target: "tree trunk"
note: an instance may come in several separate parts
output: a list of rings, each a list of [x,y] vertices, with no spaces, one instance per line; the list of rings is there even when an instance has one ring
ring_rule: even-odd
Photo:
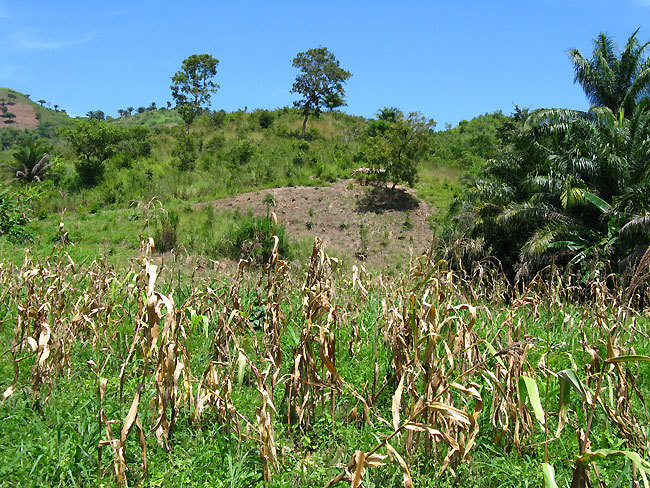
[[[186,124],[185,134],[188,135],[189,133],[190,128],[190,124],[188,124],[190,123]]]
[[[305,113],[305,114],[302,126],[302,130],[301,139],[303,139],[305,138],[306,126],[309,114],[310,113]]]

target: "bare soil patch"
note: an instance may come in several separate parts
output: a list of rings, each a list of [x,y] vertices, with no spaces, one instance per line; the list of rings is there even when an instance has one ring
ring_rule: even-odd
[[[213,206],[217,212],[230,211],[251,212],[255,215],[265,215],[267,210],[264,200],[267,194],[272,194],[276,206],[271,208],[276,214],[279,222],[285,226],[291,238],[296,239],[321,237],[327,249],[334,255],[364,262],[376,267],[390,266],[400,262],[406,264],[411,255],[422,253],[431,242],[432,232],[428,219],[432,211],[426,203],[417,197],[416,190],[398,187],[394,191],[383,187],[358,185],[354,180],[343,180],[326,187],[286,187],[241,194],[234,197],[201,204]]]
[[[36,128],[39,123],[33,108],[31,105],[17,103],[13,105],[7,105],[7,110],[16,115],[13,123],[7,123],[5,118],[0,119],[0,128],[5,127],[12,127],[19,130]]]

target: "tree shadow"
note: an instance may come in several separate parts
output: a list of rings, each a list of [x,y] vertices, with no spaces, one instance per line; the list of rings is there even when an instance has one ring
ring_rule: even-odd
[[[372,212],[378,214],[382,214],[387,211],[404,211],[417,209],[420,206],[418,200],[403,189],[399,188],[392,189],[384,186],[375,186],[370,188],[362,195],[357,200],[355,210],[360,213],[365,213]]]

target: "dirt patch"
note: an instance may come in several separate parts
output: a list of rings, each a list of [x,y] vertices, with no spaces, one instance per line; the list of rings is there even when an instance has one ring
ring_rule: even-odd
[[[317,236],[323,239],[326,247],[333,255],[366,262],[376,267],[383,267],[401,262],[405,264],[411,255],[424,251],[431,241],[432,234],[428,219],[432,211],[426,203],[417,197],[415,190],[398,187],[394,192],[384,187],[362,186],[351,180],[343,180],[326,187],[291,187],[257,191],[199,205],[213,205],[216,211],[238,211],[244,214],[249,211],[256,215],[265,215],[267,210],[264,200],[267,194],[273,195],[275,206],[271,208],[293,239],[312,239]]]
[[[19,130],[36,128],[38,126],[39,122],[32,106],[25,104],[17,103],[13,105],[7,105],[7,111],[16,115],[13,123],[7,123],[8,119],[0,118],[0,128],[5,127],[12,127]]]

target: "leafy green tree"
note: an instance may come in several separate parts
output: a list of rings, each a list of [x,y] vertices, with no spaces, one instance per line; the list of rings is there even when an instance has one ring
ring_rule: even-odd
[[[15,122],[16,115],[13,113],[9,112],[5,112],[1,117],[5,118],[4,124],[11,124]]]
[[[637,102],[642,98],[650,95],[650,59],[644,55],[649,43],[642,44],[637,40],[638,29],[629,38],[623,51],[619,54],[612,38],[604,33],[600,33],[594,41],[594,47],[591,59],[587,59],[576,49],[569,49],[568,54],[574,66],[575,72],[575,81],[581,85],[591,103],[595,105],[607,107],[616,115],[622,108],[626,117],[630,117]]]
[[[137,108],[137,113],[140,114],[144,113],[146,110],[147,109],[143,106],[141,106]]]
[[[208,54],[193,54],[183,61],[181,68],[171,79],[172,83],[171,87],[172,96],[176,102],[176,108],[186,125],[185,133],[189,134],[190,126],[198,115],[209,106],[211,94],[216,92],[219,87],[212,79],[216,76],[219,60]]]
[[[38,103],[42,106],[44,106],[44,105],[46,102],[46,100],[40,99],[36,102]]]
[[[116,153],[118,144],[122,138],[122,131],[117,127],[111,125],[104,121],[94,120],[80,120],[70,127],[66,127],[61,130],[61,136],[69,143],[80,159],[76,162],[75,167],[82,183],[89,186],[95,185],[102,179],[105,168],[105,162]]]
[[[45,178],[47,171],[51,166],[50,159],[50,148],[37,141],[29,140],[21,144],[13,154],[13,161],[7,165],[15,178],[27,182],[40,182]]]
[[[339,103],[343,104],[345,93],[343,84],[351,77],[351,73],[341,68],[339,62],[331,52],[326,47],[318,47],[300,53],[293,59],[292,66],[300,71],[291,89],[291,93],[299,94],[303,98],[294,102],[294,106],[299,108],[304,116],[301,136],[304,140],[308,118],[312,113],[317,115],[321,113],[321,108],[329,108],[328,100],[332,101],[336,96]]]
[[[155,101],[154,101],[147,107],[147,111],[153,111],[157,110],[157,106]]]
[[[418,111],[405,116],[398,110],[394,115],[393,122],[382,119],[386,125],[381,131],[377,131],[374,135],[370,137],[365,149],[365,156],[371,166],[381,171],[384,181],[392,181],[392,189],[401,182],[405,182],[412,186],[417,178],[418,164],[427,154],[431,147],[431,137],[436,124],[432,119],[427,119]]]

